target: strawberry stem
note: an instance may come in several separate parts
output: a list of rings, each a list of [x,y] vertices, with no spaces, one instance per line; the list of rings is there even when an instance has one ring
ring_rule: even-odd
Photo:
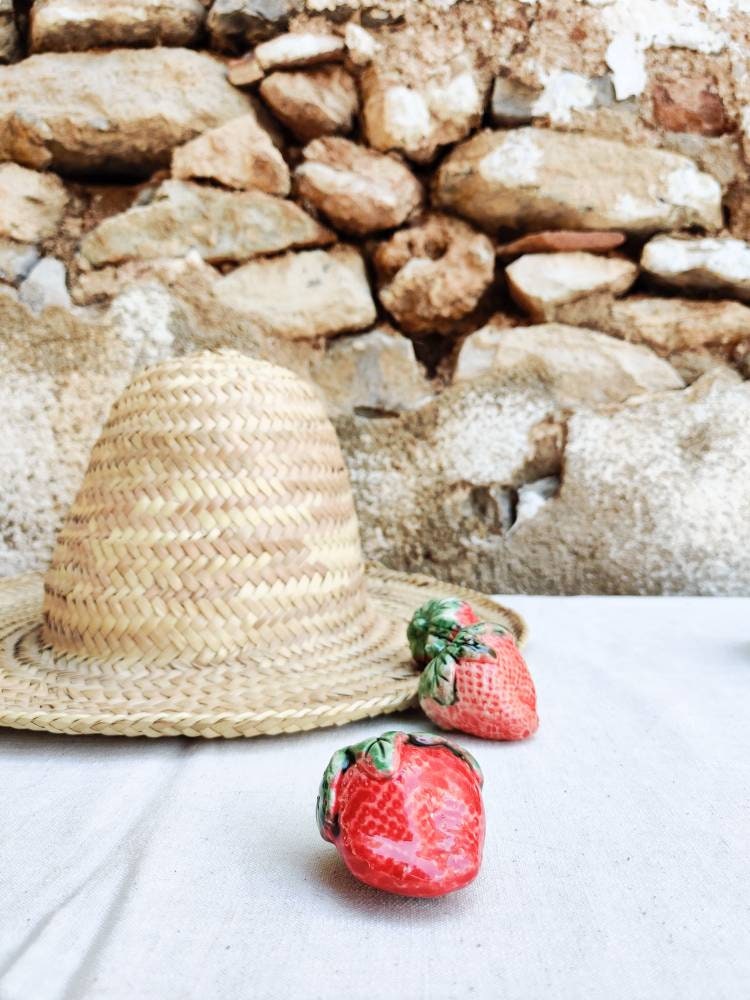
[[[457,620],[457,615],[464,602],[457,598],[431,599],[415,611],[407,628],[407,637],[412,655],[417,662],[425,662],[441,651],[459,626]]]

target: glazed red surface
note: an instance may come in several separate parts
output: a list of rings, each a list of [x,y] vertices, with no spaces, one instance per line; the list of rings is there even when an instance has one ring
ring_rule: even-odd
[[[465,602],[462,602],[455,616],[457,625],[461,628],[478,623],[480,620],[469,603]]]
[[[494,651],[477,659],[461,659],[456,666],[456,701],[450,705],[442,705],[432,699],[422,697],[420,705],[429,718],[442,728],[457,730],[492,740],[518,740],[527,738],[537,731],[539,722],[536,710],[536,694],[533,681],[523,657],[511,636],[497,634],[489,630],[476,638]]]
[[[364,760],[359,761],[342,775],[339,793],[339,833],[335,841],[339,853],[354,876],[369,885],[392,893],[424,897],[439,896],[461,888],[474,879],[480,867],[485,829],[484,811],[479,783],[470,766],[446,748],[402,745],[399,766],[392,776],[385,778]]]

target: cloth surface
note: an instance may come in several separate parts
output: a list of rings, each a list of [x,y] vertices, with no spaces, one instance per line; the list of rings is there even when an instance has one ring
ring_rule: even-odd
[[[541,723],[537,737],[525,743],[494,744],[459,736],[484,769],[487,836],[483,868],[475,884],[449,898],[417,900],[388,896],[355,883],[314,825],[314,807],[319,778],[333,750],[389,728],[431,729],[418,712],[294,736],[216,742],[54,736],[0,730],[0,1000],[224,1000],[310,998],[444,1000],[587,1000],[745,1000],[750,994],[750,725],[750,599],[504,597],[527,617],[532,634],[526,653],[538,690]]]

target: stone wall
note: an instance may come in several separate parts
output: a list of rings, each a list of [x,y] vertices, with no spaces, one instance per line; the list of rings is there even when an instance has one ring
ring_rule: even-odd
[[[0,4],[0,198],[0,470],[0,575],[42,567],[111,402],[141,366],[199,348],[229,346],[288,365],[317,381],[337,424],[351,470],[366,551],[394,567],[431,572],[492,591],[741,593],[750,590],[750,62],[750,15],[744,0],[379,0],[36,0]]]

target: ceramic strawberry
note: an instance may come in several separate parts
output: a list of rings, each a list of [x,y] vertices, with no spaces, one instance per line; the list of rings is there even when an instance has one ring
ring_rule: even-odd
[[[463,887],[474,879],[480,867],[485,828],[481,771],[472,756],[449,740],[430,734],[389,731],[379,737],[336,751],[323,776],[317,803],[317,820],[322,837],[334,844],[353,876],[370,886],[401,895],[428,897],[443,895]]]
[[[480,621],[469,603],[457,598],[431,600],[420,607],[413,615],[407,629],[407,637],[413,657],[419,665],[424,665],[463,627]]]
[[[419,702],[425,714],[441,728],[458,730],[488,739],[501,740],[519,740],[531,736],[538,727],[535,687],[527,666],[511,634],[501,626],[478,623],[460,630],[448,644],[434,657],[423,671],[419,686]]]

